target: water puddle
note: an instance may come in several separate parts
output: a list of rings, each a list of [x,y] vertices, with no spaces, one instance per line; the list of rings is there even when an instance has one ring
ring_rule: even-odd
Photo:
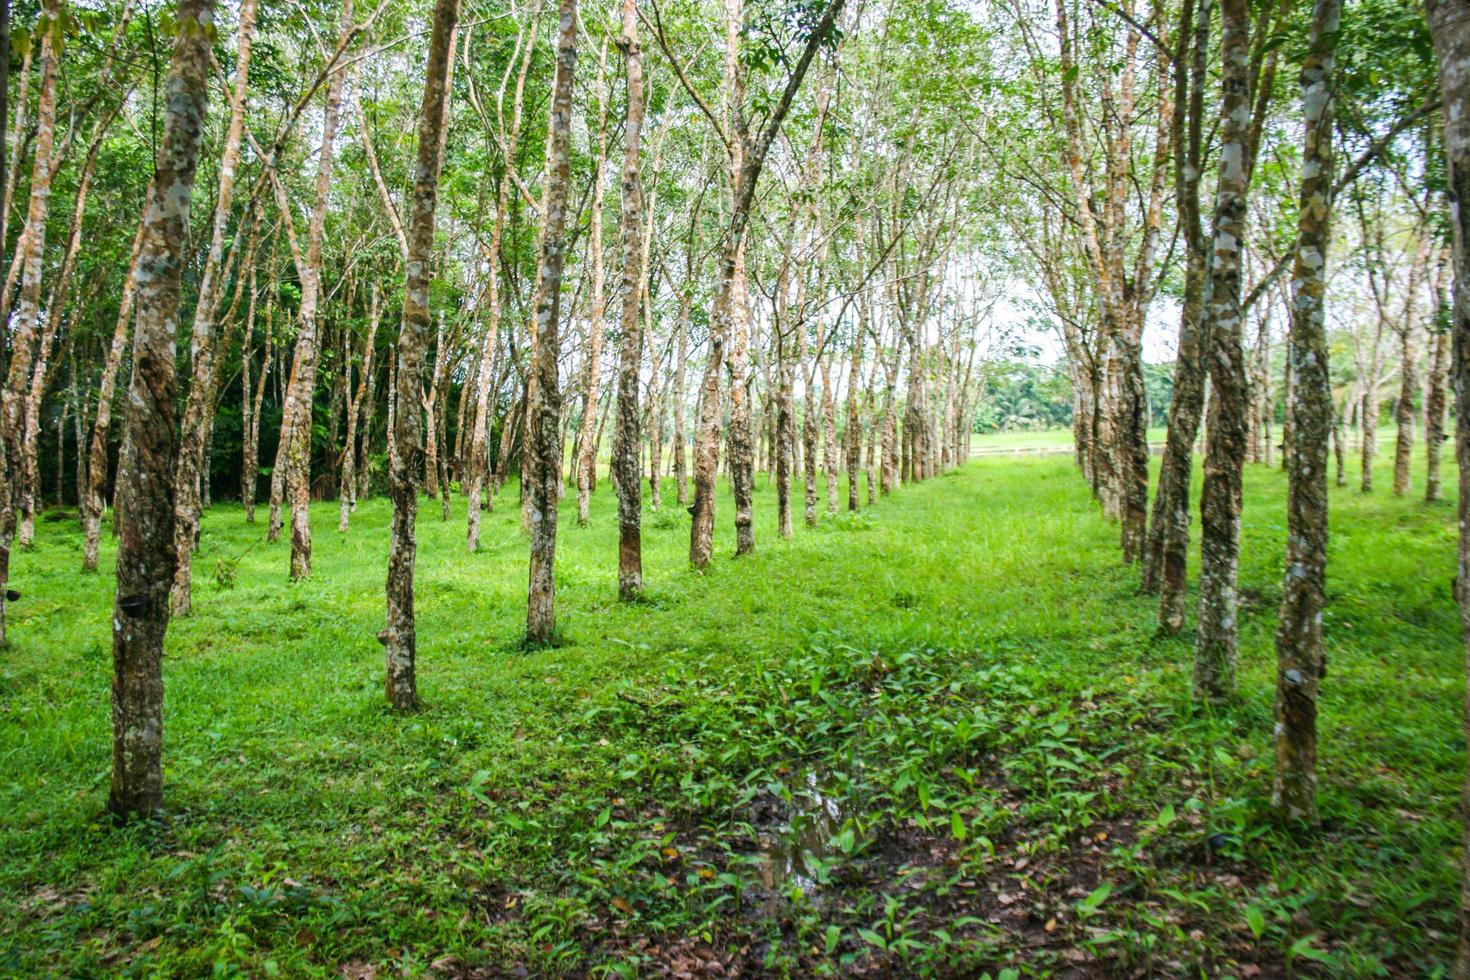
[[[829,781],[824,781],[817,772],[807,772],[800,789],[792,791],[790,804],[779,798],[768,801],[763,820],[757,819],[761,880],[765,888],[775,891],[794,885],[809,895],[820,889],[826,878],[824,868],[831,857],[844,851],[838,840],[850,815],[848,802],[840,799],[828,791]]]

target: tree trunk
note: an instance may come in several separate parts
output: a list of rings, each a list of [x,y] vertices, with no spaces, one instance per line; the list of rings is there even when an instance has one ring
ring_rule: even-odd
[[[56,112],[56,82],[59,54],[52,43],[62,11],[61,0],[46,0],[36,32],[40,39],[41,85],[38,103],[34,158],[26,223],[16,248],[22,263],[20,295],[11,335],[11,357],[5,388],[0,393],[0,647],[7,643],[4,609],[11,545],[15,533],[16,509],[23,479],[22,450],[25,399],[33,365],[40,312],[40,293],[45,231],[49,208]]]
[[[1207,452],[1201,504],[1201,567],[1199,616],[1194,667],[1194,687],[1197,698],[1214,702],[1228,700],[1234,693],[1238,635],[1237,593],[1242,470],[1245,453],[1245,423],[1249,407],[1242,343],[1241,266],[1248,184],[1245,156],[1249,114],[1248,83],[1249,18],[1245,0],[1221,0],[1222,111],[1220,160],[1209,300],[1206,310],[1212,395],[1207,420]]]
[[[617,43],[625,58],[627,94],[623,169],[621,180],[622,206],[620,234],[623,260],[621,325],[612,462],[618,500],[619,534],[618,586],[619,598],[628,602],[642,595],[640,445],[638,391],[643,336],[640,303],[643,293],[643,199],[639,159],[643,111],[643,76],[634,0],[622,0],[622,33]]]
[[[561,398],[558,375],[561,286],[566,246],[566,214],[570,175],[570,150],[573,77],[576,59],[576,0],[559,0],[559,33],[549,137],[544,234],[540,258],[540,287],[535,297],[536,330],[531,372],[535,382],[527,412],[526,440],[530,448],[530,474],[522,474],[528,490],[531,541],[526,640],[530,645],[546,645],[555,640],[555,555],[561,455],[560,430]]]
[[[588,350],[584,376],[585,401],[581,420],[577,463],[578,503],[577,522],[584,527],[589,521],[590,498],[595,480],[596,458],[595,429],[600,388],[605,312],[603,251],[603,213],[607,156],[607,96],[605,78],[606,44],[605,39],[599,58],[597,93],[598,106],[597,161],[594,177],[589,246],[591,262],[591,320],[589,326]]]
[[[48,298],[46,320],[36,355],[30,386],[26,396],[22,448],[21,512],[20,545],[29,548],[34,538],[34,514],[39,496],[39,442],[43,402],[55,367],[51,360],[51,353],[67,304],[81,239],[83,221],[98,153],[109,126],[116,115],[116,111],[107,113],[94,127],[92,139],[81,168],[66,246],[55,284]]]
[[[386,587],[386,627],[378,636],[385,647],[387,700],[394,709],[408,712],[418,707],[415,665],[416,635],[414,604],[414,568],[416,555],[417,473],[424,462],[423,433],[418,406],[422,397],[424,365],[431,329],[429,306],[430,270],[441,159],[439,148],[445,121],[445,98],[454,30],[459,14],[459,0],[436,0],[423,95],[418,119],[416,161],[409,222],[404,303],[396,360],[395,397],[399,407],[395,419],[394,451],[390,455],[390,493],[393,503]]]
[[[343,447],[342,473],[339,489],[339,512],[338,531],[344,533],[348,530],[350,515],[355,508],[356,497],[357,437],[359,418],[374,369],[375,343],[379,317],[379,290],[376,282],[371,287],[368,332],[364,342],[358,386],[347,410],[346,436]]]
[[[820,358],[823,388],[821,401],[822,421],[823,458],[826,488],[826,513],[836,515],[838,508],[838,466],[835,399],[831,374],[831,358]]]
[[[501,308],[499,268],[506,214],[510,203],[511,185],[514,179],[514,155],[519,142],[524,103],[524,87],[534,46],[535,34],[534,30],[528,32],[514,92],[511,127],[503,150],[505,166],[497,192],[497,203],[486,260],[486,293],[489,313],[481,348],[481,371],[488,369],[498,343]],[[478,549],[481,522],[482,492],[487,496],[485,509],[493,511],[493,496],[496,486],[489,467],[488,446],[493,389],[487,382],[478,388],[468,471],[469,481],[467,493],[467,548],[471,553]],[[497,460],[504,466],[510,444],[504,439],[511,430],[511,419],[509,414],[503,423],[502,442]],[[511,350],[506,357],[514,358]]]
[[[89,441],[87,491],[80,509],[84,535],[83,562],[82,571],[97,572],[101,516],[105,501],[103,493],[107,480],[109,453],[108,449],[111,418],[117,378],[126,348],[136,288],[136,267],[143,237],[141,224],[135,236],[120,299],[119,310],[100,381],[97,412]],[[151,183],[144,198],[152,195]]]
[[[1470,658],[1470,560],[1470,206],[1470,73],[1470,31],[1467,27],[1465,5],[1457,0],[1426,0],[1426,10],[1435,50],[1442,101],[1450,219],[1453,232],[1454,277],[1452,376],[1456,401],[1456,454],[1459,465],[1459,536],[1456,598],[1458,602]],[[1460,919],[1461,932],[1454,976],[1462,979],[1470,976],[1470,782],[1462,796],[1462,827]],[[1466,712],[1466,735],[1470,738],[1470,712]]]
[[[241,0],[236,39],[236,64],[229,118],[221,158],[210,242],[199,284],[191,341],[191,381],[182,421],[175,479],[176,511],[174,532],[177,563],[171,595],[173,615],[188,616],[192,608],[192,555],[199,541],[201,509],[200,483],[209,477],[200,471],[206,450],[205,439],[211,420],[217,352],[215,319],[225,280],[222,262],[242,144],[247,103],[248,78],[257,0]],[[253,265],[255,235],[260,225],[254,222],[245,266]]]
[[[309,511],[313,397],[319,356],[319,333],[317,311],[320,296],[324,226],[329,199],[335,140],[338,126],[344,71],[334,70],[330,75],[324,105],[322,140],[319,153],[314,206],[309,226],[306,254],[296,257],[301,290],[298,318],[299,323],[291,373],[284,404],[281,432],[282,451],[277,454],[278,466],[284,461],[284,490],[290,501],[291,533],[291,579],[297,580],[310,576],[312,546]],[[345,48],[352,34],[352,0],[345,0],[339,23],[338,49]],[[282,202],[282,215],[290,215],[290,206]],[[276,184],[278,196],[284,197],[284,191]]]
[[[261,370],[253,395],[249,423],[245,431],[242,466],[242,488],[247,523],[254,523],[256,495],[258,481],[261,411],[274,357],[273,338],[274,309],[277,281],[273,267],[268,289],[265,315],[266,323],[265,334],[262,350]]]
[[[858,511],[860,507],[859,492],[859,474],[863,441],[861,404],[859,385],[864,345],[868,328],[868,315],[865,290],[858,295],[858,323],[851,345],[846,400],[846,468],[848,480],[847,506],[849,511]],[[863,223],[860,219],[855,228],[857,240],[855,252],[860,258],[863,254],[862,239]]]
[[[1441,499],[1441,458],[1446,429],[1446,382],[1449,370],[1450,352],[1450,336],[1448,331],[1434,334],[1426,403],[1426,472],[1425,501],[1432,502]]]
[[[1288,408],[1292,437],[1285,463],[1288,481],[1288,527],[1283,596],[1276,636],[1278,663],[1275,706],[1276,771],[1272,795],[1273,805],[1288,818],[1316,825],[1316,727],[1318,688],[1326,665],[1322,636],[1328,537],[1328,443],[1333,414],[1324,305],[1333,177],[1333,89],[1335,82],[1335,50],[1342,0],[1315,0],[1308,54],[1300,72],[1305,128],[1297,240],[1293,269],[1289,353],[1292,379]]]
[[[692,308],[692,299],[686,288],[680,291],[678,318],[676,322],[676,359],[674,371],[672,399],[673,425],[673,463],[676,486],[677,501],[680,507],[687,507],[689,502],[688,473],[686,446],[687,441],[685,419],[685,392],[688,346],[688,329]]]
[[[120,818],[152,814],[162,806],[163,642],[169,619],[169,595],[175,563],[173,478],[175,441],[175,362],[184,247],[189,228],[189,207],[204,126],[213,14],[212,0],[179,0],[177,30],[168,82],[169,96],[162,147],[150,197],[142,219],[143,236],[137,264],[137,323],[134,338],[133,365],[119,466],[120,530],[113,615],[112,770],[109,809]]]
[[[1398,333],[1400,340],[1400,389],[1395,411],[1396,432],[1393,494],[1401,497],[1409,492],[1411,480],[1410,466],[1420,385],[1418,369],[1419,346],[1418,299],[1429,254],[1429,240],[1427,235],[1421,235],[1409,276]]]

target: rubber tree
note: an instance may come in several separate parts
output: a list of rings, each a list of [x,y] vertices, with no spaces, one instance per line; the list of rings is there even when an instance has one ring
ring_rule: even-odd
[[[447,83],[454,31],[459,15],[459,0],[436,0],[424,91],[417,124],[417,149],[407,242],[406,283],[400,333],[397,345],[395,448],[390,461],[390,494],[393,503],[386,589],[387,624],[379,636],[386,653],[386,694],[391,707],[403,711],[417,709],[414,585],[418,475],[425,463],[424,436],[419,407],[424,385],[425,360],[433,330],[429,308],[430,263],[435,227]]]
[[[530,556],[526,642],[531,645],[550,644],[555,638],[555,562],[558,500],[560,495],[561,432],[561,395],[558,377],[562,277],[567,247],[566,216],[569,194],[573,88],[576,57],[577,0],[560,0],[557,51],[549,136],[549,152],[545,192],[544,229],[539,260],[539,286],[534,297],[535,344],[532,356],[533,387],[527,413],[526,441],[529,448],[528,501]]]
[[[1335,52],[1342,0],[1315,0],[1307,57],[1301,69],[1302,106],[1305,124],[1297,235],[1291,283],[1289,366],[1291,377],[1288,411],[1292,434],[1285,462],[1288,483],[1287,546],[1282,601],[1275,641],[1278,659],[1275,710],[1276,772],[1272,795],[1273,804],[1289,818],[1316,824],[1316,725],[1318,690],[1325,663],[1322,632],[1328,541],[1328,443],[1334,415],[1326,332],[1325,301],[1332,207],[1333,153],[1333,94],[1336,73]]]
[[[1211,365],[1212,393],[1206,423],[1207,453],[1201,502],[1201,562],[1199,612],[1194,663],[1195,696],[1208,701],[1221,701],[1233,696],[1238,649],[1237,593],[1242,476],[1246,445],[1246,418],[1249,406],[1242,341],[1244,312],[1240,300],[1248,182],[1246,158],[1249,123],[1249,17],[1245,0],[1221,0],[1221,75],[1222,97],[1221,140],[1209,292],[1206,306],[1207,356]]]
[[[617,483],[619,536],[618,584],[619,597],[627,602],[642,595],[640,433],[638,394],[643,332],[640,328],[640,302],[644,294],[643,197],[639,154],[644,111],[642,57],[638,39],[635,0],[622,0],[622,33],[617,43],[625,59],[626,103],[624,130],[624,158],[621,181],[622,300],[615,427],[612,454]]]
[[[118,475],[119,542],[113,615],[112,766],[109,809],[120,818],[152,814],[162,806],[163,690],[163,644],[170,616],[169,597],[174,569],[175,362],[185,245],[189,230],[190,203],[205,122],[214,0],[181,0],[177,9],[177,31],[168,78],[163,138],[150,195],[142,217],[142,240],[136,265],[137,290],[133,358]]]
[[[1467,662],[1470,662],[1470,557],[1470,209],[1466,206],[1470,199],[1470,17],[1462,0],[1426,0],[1426,11],[1436,57],[1443,118],[1454,275],[1451,376],[1455,394],[1455,448],[1459,465],[1458,538],[1456,591],[1466,643]],[[1454,975],[1461,980],[1470,976],[1470,780],[1462,797],[1462,827],[1460,921],[1460,937]],[[1470,738],[1470,712],[1466,712],[1466,735]]]

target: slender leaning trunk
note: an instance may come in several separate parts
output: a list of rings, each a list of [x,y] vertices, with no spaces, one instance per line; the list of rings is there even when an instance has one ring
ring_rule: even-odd
[[[1328,540],[1328,445],[1333,413],[1325,319],[1326,263],[1330,242],[1333,171],[1333,97],[1336,44],[1342,0],[1315,0],[1308,54],[1300,74],[1305,126],[1297,242],[1293,267],[1289,354],[1292,392],[1288,407],[1292,436],[1285,462],[1288,481],[1288,527],[1283,596],[1276,636],[1278,663],[1275,706],[1276,772],[1272,795],[1273,805],[1290,819],[1316,824],[1316,728],[1318,689],[1326,662],[1322,636]]]
[[[425,460],[419,404],[422,395],[425,358],[430,339],[429,276],[441,158],[440,145],[453,33],[459,14],[459,0],[436,0],[424,91],[417,127],[417,151],[409,226],[405,297],[397,350],[395,396],[399,409],[395,415],[394,451],[390,455],[390,493],[393,503],[386,587],[386,627],[378,636],[385,647],[387,700],[394,709],[407,712],[418,707],[415,661],[414,565],[416,556],[417,474]]]
[[[151,195],[142,217],[143,237],[137,263],[137,319],[133,348],[133,366],[119,467],[119,545],[113,615],[112,767],[109,809],[120,818],[150,815],[162,806],[163,688],[162,660],[174,564],[175,361],[184,248],[189,226],[189,209],[204,123],[213,13],[212,0],[179,0],[177,30],[168,82],[169,97],[162,146]]]

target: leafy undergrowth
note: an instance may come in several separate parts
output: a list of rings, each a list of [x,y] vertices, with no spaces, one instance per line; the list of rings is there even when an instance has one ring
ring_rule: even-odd
[[[0,853],[0,973],[167,975],[894,975],[1434,975],[1452,955],[1463,670],[1450,591],[1453,509],[1334,490],[1329,676],[1324,687],[1321,832],[1280,826],[1269,812],[1272,649],[1283,521],[1281,475],[1252,468],[1246,491],[1240,700],[1217,714],[1188,700],[1189,639],[1156,636],[1152,612],[1066,458],[980,463],[782,541],[774,535],[770,488],[758,493],[759,553],[696,576],[682,566],[688,522],[672,503],[645,523],[648,601],[624,606],[612,600],[616,533],[609,493],[597,495],[592,528],[564,527],[558,576],[563,646],[520,652],[525,547],[512,500],[487,519],[484,552],[464,555],[461,522],[420,519],[420,714],[397,718],[382,707],[379,626],[387,507],[365,502],[345,539],[328,530],[335,508],[319,511],[315,578],[287,587],[284,547],[261,546],[234,507],[210,513],[197,570],[228,562],[233,574],[198,584],[195,616],[171,628],[167,674],[168,813],[154,825],[116,828],[106,818],[109,576],[83,578],[72,524],[43,524],[37,549],[17,558],[14,646],[0,661]]]

